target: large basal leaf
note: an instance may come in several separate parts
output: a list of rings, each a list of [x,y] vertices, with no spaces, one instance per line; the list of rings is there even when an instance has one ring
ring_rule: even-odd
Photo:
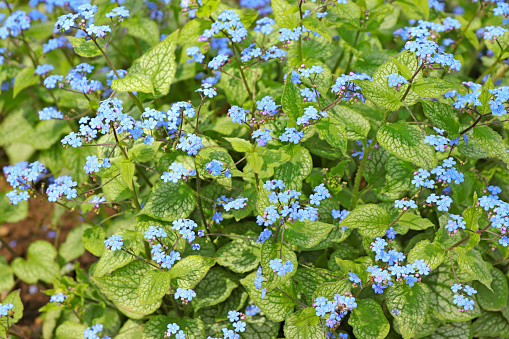
[[[412,90],[422,97],[429,98],[435,98],[440,96],[444,94],[449,91],[458,89],[460,86],[450,81],[441,79],[439,78],[432,77],[428,78],[424,78],[418,79],[412,83]]]
[[[144,207],[141,212],[141,213],[157,219],[168,221],[172,221],[181,218],[185,218],[192,212],[196,205],[196,202],[193,190],[183,183],[173,183],[171,182],[165,183],[161,181],[154,185]]]
[[[238,286],[237,278],[231,274],[218,267],[211,268],[206,276],[199,282],[195,289],[197,296],[191,301],[196,311],[203,307],[216,305],[228,298],[233,290]]]
[[[339,278],[334,276],[331,271],[324,269],[316,268],[310,269],[300,267],[292,278],[297,282],[299,286],[300,291],[304,293],[306,297],[306,299],[310,304],[313,300],[313,294],[318,287],[319,286],[327,282],[334,282]]]
[[[314,292],[313,297],[311,301],[313,302],[319,297],[324,297],[330,300],[334,300],[335,295],[338,294],[345,295],[346,293],[350,293],[352,287],[352,283],[348,280],[344,279],[339,281],[331,282],[327,282],[318,286]]]
[[[162,298],[169,291],[170,287],[170,277],[168,271],[153,270],[148,272],[141,280],[138,289],[138,293],[141,305],[148,305],[152,304]]]
[[[404,226],[414,230],[422,230],[426,229],[430,227],[434,227],[434,225],[430,220],[426,218],[422,218],[422,217],[412,212],[407,212],[402,215],[402,216],[398,221],[398,223]]]
[[[480,315],[480,309],[477,302],[474,303],[474,309],[467,312],[459,312],[457,305],[453,304],[454,294],[451,289],[451,288],[456,282],[450,268],[444,265],[442,265],[425,277],[423,279],[430,291],[430,308],[434,310],[439,318],[444,322],[459,322],[474,319]]]
[[[412,338],[421,324],[426,320],[426,317],[430,303],[430,293],[428,287],[422,283],[416,284],[411,287],[403,283],[395,283],[393,286],[389,287],[386,293],[387,303],[388,308],[396,319],[403,338]],[[393,310],[397,310],[399,314],[394,314]]]
[[[138,319],[155,311],[160,307],[161,301],[159,300],[151,304],[145,305],[141,304],[138,288],[141,282],[146,275],[155,268],[140,260],[136,260],[116,270],[110,276],[96,277],[92,278],[97,284],[102,292],[124,313],[131,318]]]
[[[254,241],[240,240],[235,240],[219,248],[217,254],[218,256],[217,263],[228,268],[237,273],[243,273],[251,271],[257,268],[260,258],[260,250],[259,245],[255,245]]]
[[[362,235],[371,238],[379,237],[384,235],[389,225],[389,216],[384,209],[377,205],[371,204],[357,206],[341,223],[342,228],[343,227],[357,228]]]
[[[503,316],[500,312],[489,312],[483,310],[480,317],[475,321],[473,322],[472,329],[472,333],[474,337],[494,337],[505,338],[509,337],[509,323]]]
[[[118,250],[114,251],[105,249],[95,268],[94,273],[94,277],[100,277],[105,275],[111,272],[116,269],[124,266],[130,263],[136,259],[131,255],[123,251]],[[142,243],[139,238],[136,234],[136,232],[125,229],[121,229],[115,234],[122,236],[125,246],[132,249],[135,254],[139,254],[142,248]]]
[[[491,283],[491,290],[477,281],[474,282],[474,287],[478,292],[476,296],[479,303],[482,308],[489,311],[499,311],[505,306],[508,299],[508,284],[507,279],[503,272],[496,268],[491,268],[490,272],[493,279]]]
[[[432,147],[424,143],[424,134],[417,128],[415,128],[403,121],[399,121],[399,122],[382,126],[377,133],[377,140],[387,151],[404,160],[412,162],[418,166],[423,168],[430,169],[436,167],[435,153]]]
[[[372,299],[363,299],[361,300],[357,300],[357,307],[352,310],[348,323],[353,327],[353,331],[357,339],[381,339],[386,337],[390,329],[389,323],[385,317],[381,307],[377,302]]]
[[[26,88],[36,84],[39,79],[39,75],[35,74],[35,69],[32,67],[26,67],[18,73],[15,79],[14,83],[13,94],[13,98],[15,98],[19,92]]]

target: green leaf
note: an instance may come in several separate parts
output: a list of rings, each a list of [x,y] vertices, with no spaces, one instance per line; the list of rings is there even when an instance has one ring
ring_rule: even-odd
[[[492,278],[490,271],[491,265],[483,260],[480,253],[474,249],[467,251],[460,247],[456,247],[456,251],[459,253],[458,262],[461,269],[467,272],[471,273],[474,278],[484,284],[487,288],[491,290],[491,286]]]
[[[238,138],[225,138],[226,140],[230,142],[234,150],[240,152],[248,152],[250,153],[253,149],[253,145],[248,141],[244,139]]]
[[[444,94],[449,91],[458,89],[459,85],[447,80],[440,79],[440,78],[431,77],[429,78],[422,78],[415,80],[412,84],[412,90],[422,97],[429,98],[436,98]]]
[[[94,226],[96,227],[86,229],[83,233],[83,239],[82,239],[84,247],[95,256],[101,256],[105,248],[104,244],[105,234],[104,229],[98,226]]]
[[[508,284],[507,279],[503,272],[496,268],[491,268],[490,272],[492,276],[493,280],[491,283],[491,290],[476,281],[474,283],[474,287],[478,292],[476,296],[478,300],[480,306],[484,309],[490,311],[499,311],[505,306],[508,299]]]
[[[509,155],[507,151],[506,145],[501,136],[496,132],[487,126],[478,126],[473,129],[473,137],[479,146],[487,152],[489,156],[495,157],[502,160],[507,164],[509,164]]]
[[[422,218],[422,217],[412,212],[405,212],[402,216],[398,221],[398,223],[404,226],[414,230],[422,230],[426,229],[430,227],[434,227],[434,225],[430,220],[426,218]]]
[[[230,104],[235,105],[242,106],[249,96],[249,94],[241,77],[242,76],[236,61],[232,62],[228,63],[223,67],[224,71],[225,71],[221,77],[219,84],[224,90]],[[256,79],[261,77],[263,72],[261,68],[251,67],[247,69],[243,70],[246,80],[251,92]]]
[[[20,221],[26,218],[28,211],[28,202],[24,201],[20,202],[16,205],[12,204],[6,194],[2,192],[0,195],[0,224],[5,222],[12,223]]]
[[[432,335],[424,337],[426,339],[444,339],[459,338],[457,339],[464,338],[472,338],[472,330],[471,321],[465,321],[463,322],[454,322],[447,324],[442,325],[435,330]]]
[[[148,197],[145,205],[141,212],[141,213],[160,220],[172,221],[181,218],[186,218],[194,209],[196,205],[196,201],[194,195],[194,191],[185,184],[181,183],[174,183],[170,182],[166,183],[160,181],[153,186]]]
[[[262,157],[262,156],[257,153],[252,153],[250,157],[250,164],[253,169],[253,170],[255,173],[259,173],[263,165],[264,161]]]
[[[324,297],[330,300],[333,300],[336,294],[343,294],[350,293],[352,287],[352,283],[348,280],[344,279],[339,281],[331,282],[324,283],[318,286],[314,292],[312,300],[308,301],[310,303],[317,299],[319,297]]]
[[[159,31],[158,25],[155,21],[148,18],[140,17],[131,17],[127,20],[124,21],[123,26],[127,28],[128,34],[135,38],[139,38],[147,42],[151,46],[155,46],[159,41],[160,36]]]
[[[12,268],[9,266],[5,258],[6,257],[1,256],[0,259],[0,292],[7,291],[11,289],[14,285],[15,284],[13,272]]]
[[[409,286],[403,283],[395,283],[393,286],[389,287],[386,293],[387,303],[388,308],[396,319],[398,326],[403,338],[412,338],[416,333],[420,325],[424,323],[430,303],[430,293],[428,287],[422,283],[416,284],[412,287]],[[395,309],[398,310],[400,314],[396,315],[391,311]]]
[[[428,100],[421,100],[425,116],[437,125],[437,127],[446,131],[448,135],[449,139],[453,140],[459,136],[459,120],[452,106],[447,104]]]
[[[153,270],[148,272],[141,280],[138,289],[138,293],[141,305],[145,306],[152,304],[162,298],[169,291],[170,287],[170,276],[167,271]]]
[[[290,13],[294,11],[288,11],[293,7],[287,1],[283,0],[271,0],[272,9],[277,25],[281,28],[286,28],[291,29],[295,28],[298,24],[299,20],[299,13],[286,14],[284,13],[289,12]]]
[[[217,253],[218,257],[217,262],[219,265],[227,267],[236,273],[244,273],[256,269],[259,263],[260,257],[260,250],[259,246],[255,245],[253,241],[238,240],[234,240],[219,249]]]
[[[70,129],[64,120],[52,119],[52,120],[39,122],[32,133],[27,136],[27,143],[31,145],[38,150],[44,150],[48,149],[57,142],[61,139],[62,134],[70,132]],[[83,170],[81,167],[80,169],[82,172]]]
[[[319,34],[324,37],[330,42],[332,41],[332,37],[327,28],[324,24],[323,22],[312,16],[307,17],[303,19],[303,24],[305,28],[310,29],[310,30]]]
[[[338,121],[343,124],[348,138],[350,140],[358,140],[367,137],[370,127],[369,121],[361,114],[357,111],[348,107],[342,106],[335,106],[332,111],[329,111],[330,116]]]
[[[318,287],[322,284],[328,282],[335,282],[338,278],[333,275],[331,271],[325,269],[315,268],[311,269],[299,267],[296,273],[293,278],[297,283],[299,287],[300,291],[304,293],[308,302],[313,302],[313,294]]]
[[[143,335],[142,339],[158,339],[163,338],[167,329],[167,325],[172,323],[176,323],[185,334],[186,338],[193,339],[199,339],[206,338],[205,329],[203,322],[199,319],[193,319],[186,317],[181,318],[179,317],[167,317],[162,315],[158,315],[153,317],[147,322],[143,331]]]
[[[210,29],[212,22],[207,19],[197,18],[187,22],[180,32],[178,38],[178,44],[183,46],[196,44],[199,40],[199,38],[205,29]]]
[[[500,337],[505,338],[509,337],[509,323],[503,316],[500,312],[494,312],[482,311],[481,317],[474,321],[472,327],[472,333],[474,337]]]
[[[142,163],[147,162],[153,159],[155,155],[162,143],[160,142],[153,142],[152,145],[145,145],[142,137],[135,142],[131,148],[129,148],[128,155],[129,159],[133,161]]]
[[[153,267],[139,260],[135,260],[125,266],[115,270],[110,276],[98,277],[93,277],[92,280],[96,282],[102,293],[104,293],[120,310],[131,318],[136,319],[140,319],[145,315],[151,314],[160,307],[161,301],[157,301],[151,304],[145,305],[141,304],[139,292],[138,288],[141,282],[148,273],[154,270]]]
[[[38,75],[34,73],[35,69],[32,67],[25,67],[18,73],[15,79],[14,83],[13,94],[13,99],[17,96],[20,91],[37,83],[39,79]]]
[[[56,331],[56,339],[57,339],[79,338],[83,337],[83,334],[86,329],[86,326],[80,324],[75,322],[70,321],[66,321],[59,325]]]
[[[124,266],[130,263],[134,260],[137,260],[133,256],[123,251],[113,251],[105,249],[101,257],[97,263],[94,272],[94,277],[100,277],[105,275],[111,272],[116,269]],[[129,248],[132,248],[132,250],[135,254],[139,254],[142,248],[142,243],[138,237],[136,232],[125,229],[121,229],[115,233],[122,236],[124,241],[124,245]]]
[[[290,339],[321,339],[325,338],[324,330],[320,324],[320,318],[314,313],[316,313],[315,309],[310,307],[311,308],[302,309],[291,315],[287,317],[285,321],[284,330],[285,338]]]
[[[257,316],[252,317],[248,317],[248,319],[244,320],[246,323],[246,328],[243,334],[246,338],[255,339],[276,339],[280,328],[280,323],[269,320],[265,317]]]
[[[197,296],[192,301],[195,310],[208,306],[216,305],[225,300],[229,297],[231,293],[238,285],[235,277],[231,274],[218,267],[215,267],[210,269],[206,276],[199,282],[195,289]]]
[[[173,287],[177,288],[192,289],[202,280],[212,266],[216,263],[216,259],[202,257],[197,255],[191,255],[179,261],[171,268],[170,273],[171,283]]]
[[[68,36],[66,38],[69,40],[73,47],[76,53],[80,56],[89,58],[92,57],[97,56],[102,54],[100,50],[95,44],[93,40],[86,40],[85,38],[81,38]]]
[[[396,58],[391,58],[391,60],[397,67],[399,72],[404,78],[408,80],[412,77],[413,73],[414,72],[410,71],[408,67],[403,63]]]
[[[84,254],[85,248],[83,242],[83,237],[84,231],[90,228],[91,226],[87,224],[82,224],[73,228],[68,234],[65,241],[62,244],[59,249],[59,255],[63,258],[66,263],[71,261],[79,257]]]
[[[122,178],[124,182],[129,188],[130,190],[134,190],[133,184],[133,180],[135,168],[135,166],[132,162],[128,161],[123,161],[121,165],[120,172]]]
[[[379,237],[384,235],[389,225],[389,216],[385,210],[379,206],[374,204],[368,204],[356,207],[341,223],[342,227],[358,228],[361,235],[372,238]]]
[[[283,244],[282,247],[279,242],[276,242],[269,240],[263,243],[261,250],[261,264],[264,274],[265,280],[262,285],[269,292],[275,288],[289,280],[295,274],[298,263],[296,254]],[[284,263],[290,260],[294,267],[293,271],[279,277],[269,266],[270,261],[277,258],[281,258],[283,263]]]
[[[359,19],[361,15],[361,10],[359,6],[355,3],[351,2],[347,2],[346,4],[336,4],[332,9],[333,13],[344,19],[351,25],[356,28],[360,27],[359,26]]]
[[[132,66],[128,70],[129,76],[138,75],[148,76],[150,78],[153,85],[156,97],[162,96],[168,94],[174,76],[176,71],[175,51],[177,44],[177,39],[178,31],[174,32],[133,62]]]
[[[59,265],[54,261],[57,255],[55,248],[47,241],[38,240],[30,244],[27,251],[27,259],[19,258],[14,259],[11,266],[15,274],[26,283],[33,284],[40,280],[51,284],[59,272]]]
[[[123,78],[119,79],[114,79],[111,86],[113,90],[120,92],[137,92],[150,93],[154,94],[154,89],[151,78],[150,76],[141,74],[134,74],[132,75],[128,75]]]
[[[406,191],[413,188],[411,182],[414,176],[414,165],[395,156],[391,155],[387,159],[385,166],[387,173],[385,176],[386,180],[386,184],[382,191],[383,193],[388,192]],[[375,155],[376,153],[372,154]]]
[[[445,250],[441,247],[433,243],[428,240],[422,240],[415,245],[412,249],[408,255],[408,263],[412,263],[416,260],[421,259],[425,261],[425,263],[429,265],[431,270],[437,268],[443,261],[445,257]]]
[[[313,163],[309,151],[305,148],[299,145],[295,145],[291,145],[280,147],[281,151],[286,153],[291,157],[289,161],[274,169],[274,178],[277,179],[282,180],[286,186],[286,189],[294,189],[299,190],[302,186],[302,182],[311,172]]]
[[[345,154],[347,145],[347,134],[344,127],[338,120],[331,118],[323,118],[315,125],[321,140],[325,140],[333,147],[339,148],[343,154]]]
[[[389,332],[390,326],[379,304],[372,299],[363,299],[357,301],[357,307],[352,310],[348,323],[353,327],[353,331],[356,337],[360,339],[370,339],[385,338]]]
[[[377,133],[377,141],[389,152],[402,159],[413,163],[420,167],[428,169],[436,167],[435,153],[432,147],[424,143],[424,135],[419,129],[415,128],[403,121],[399,121],[399,122],[382,126]]]
[[[130,319],[128,319],[123,325],[116,336],[115,335],[115,339],[139,339],[143,337],[144,324],[140,324],[137,322]]]
[[[321,222],[317,221],[307,221],[301,222],[297,220],[292,223],[285,224],[284,241],[292,245],[298,246],[304,248],[311,248],[327,237],[327,236],[335,226],[334,225]]]
[[[278,290],[274,290],[266,294],[265,298],[262,298],[261,293],[261,289],[256,289],[254,285],[254,279],[256,275],[256,271],[246,277],[240,280],[241,283],[248,292],[250,297],[269,319],[279,322],[285,320],[288,315],[293,312],[294,307],[297,303],[282,292]],[[289,281],[279,287],[286,293],[295,298],[296,296],[296,292],[291,281]]]
[[[354,80],[353,82],[362,88],[362,92],[365,96],[376,104],[384,108],[394,111],[399,109],[401,105],[401,101],[397,98],[393,91],[390,90],[383,87],[378,84],[368,80]]]
[[[298,117],[303,114],[303,108],[298,105],[304,103],[302,96],[300,95],[299,88],[291,81],[287,81],[283,88],[283,92],[281,101],[282,107],[283,112],[287,114],[289,119],[288,124],[289,127],[297,127],[296,122]],[[286,75],[291,77],[291,72]]]
[[[453,304],[454,294],[451,289],[451,286],[457,282],[452,274],[450,266],[441,265],[427,276],[423,277],[423,281],[428,287],[430,291],[430,308],[436,311],[437,316],[444,322],[457,322],[470,320],[480,316],[480,309],[477,302],[474,303],[474,309],[467,312],[459,312],[457,305]]]

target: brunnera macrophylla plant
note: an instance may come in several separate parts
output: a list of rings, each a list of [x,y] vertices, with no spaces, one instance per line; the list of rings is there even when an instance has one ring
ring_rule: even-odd
[[[318,338],[509,337],[508,280],[509,183],[506,116],[509,87],[504,87],[509,48],[509,5],[503,1],[466,2],[351,0],[295,1],[291,0],[191,1],[53,1],[1,2],[0,27],[2,76],[0,142],[10,164],[2,168],[10,191],[0,197],[0,220],[11,222],[25,218],[29,199],[42,199],[55,203],[54,228],[64,209],[80,215],[82,221],[59,246],[42,240],[33,242],[24,257],[1,261],[0,287],[7,292],[0,305],[0,337],[15,337],[24,310],[14,279],[44,286],[49,301],[42,309],[44,338]],[[81,267],[76,261],[86,250],[98,258],[90,267]]]

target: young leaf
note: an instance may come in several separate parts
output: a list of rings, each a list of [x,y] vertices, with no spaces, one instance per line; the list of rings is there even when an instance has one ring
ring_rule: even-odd
[[[153,186],[148,197],[145,205],[141,212],[141,213],[160,220],[172,221],[181,218],[186,218],[196,206],[196,201],[192,189],[184,183],[174,183],[170,182],[166,183],[160,181]]]
[[[422,283],[416,284],[412,287],[402,283],[397,283],[387,289],[386,295],[388,308],[396,319],[398,326],[403,338],[413,338],[420,325],[424,323],[430,303],[430,293],[428,287]],[[397,314],[394,314],[393,310],[398,310]]]
[[[216,263],[216,259],[203,257],[196,255],[191,255],[179,261],[171,268],[170,273],[171,283],[174,288],[192,289],[202,280],[212,266]]]

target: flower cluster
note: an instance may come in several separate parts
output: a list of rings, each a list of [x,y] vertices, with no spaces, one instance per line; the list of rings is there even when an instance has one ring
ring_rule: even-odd
[[[3,316],[7,316],[9,315],[9,311],[12,311],[14,306],[12,305],[14,304],[4,303],[5,304],[0,303],[0,319]]]
[[[311,106],[309,106],[304,109],[304,113],[302,117],[297,118],[297,125],[305,125],[303,126],[310,124],[311,119],[316,121],[322,117],[326,118],[327,117],[327,113],[323,111],[318,111],[315,107]]]
[[[64,117],[63,114],[55,107],[45,107],[40,111],[38,112],[40,121],[41,120],[61,119],[65,118]]]
[[[87,156],[85,165],[83,169],[87,174],[91,174],[97,172],[102,168],[110,168],[111,166],[110,161],[109,163],[109,158],[105,158],[101,161],[94,155],[90,156]]]
[[[65,195],[67,199],[73,199],[77,197],[77,190],[73,187],[77,187],[77,182],[73,181],[72,177],[67,175],[56,178],[53,183],[49,185],[46,191],[47,197],[48,195],[48,200],[52,202],[56,202],[60,198]]]
[[[64,302],[64,301],[69,297],[61,292],[57,294],[51,296],[50,301],[56,303],[58,305]]]
[[[193,176],[196,174],[196,170],[194,169],[190,171],[185,168],[181,163],[173,162],[169,167],[169,171],[165,171],[161,176],[161,178],[165,183],[169,181],[175,183],[176,183],[180,180],[186,180],[188,177]]]
[[[105,240],[104,239],[105,246],[106,244],[107,249],[114,251],[118,250],[122,250],[121,249],[123,245],[123,239],[121,235],[112,235],[112,236]]]
[[[379,265],[369,266],[366,271],[371,274],[371,279],[373,283],[372,287],[375,293],[382,294],[384,289],[393,284],[393,276],[396,281],[405,281],[405,283],[411,287],[417,282],[421,280],[420,276],[429,274],[431,270],[429,265],[428,265],[421,259],[414,260],[414,263],[401,266],[400,265],[406,257],[404,254],[393,249],[386,251],[385,249],[388,243],[384,238],[377,237],[370,247],[375,254],[375,261],[381,260],[387,266],[379,268]],[[393,229],[387,235],[389,239],[393,239],[396,233]]]
[[[356,299],[350,294],[343,295],[339,294],[335,294],[333,301],[329,301],[328,298],[323,297],[319,297],[314,300],[313,306],[315,309],[315,314],[320,317],[326,317],[325,325],[332,329],[336,328],[340,323],[344,316],[350,311],[357,307]]]
[[[172,323],[167,325],[167,330],[165,333],[164,337],[167,338],[173,336],[171,335],[175,335],[175,338],[178,339],[185,339],[186,337],[185,332],[182,330],[181,330],[179,325],[175,323]]]
[[[458,311],[465,312],[469,310],[473,310],[473,307],[475,303],[473,299],[467,298],[464,294],[471,296],[478,292],[473,288],[468,285],[464,285],[457,283],[450,288],[455,293],[453,303],[458,306]],[[459,290],[461,294],[457,294]]]
[[[207,163],[205,167],[208,173],[209,173],[213,176],[218,176],[222,174],[224,174],[226,178],[230,178],[231,176],[229,169],[230,168],[223,169],[223,167],[224,163],[220,161],[213,159],[211,162]]]
[[[388,75],[387,75],[384,77],[388,78],[388,85],[395,88],[396,91],[399,91],[401,89],[401,85],[404,84],[408,84],[408,81],[402,76],[397,73],[393,73]]]
[[[246,29],[240,20],[240,16],[234,10],[226,9],[218,15],[218,20],[213,22],[211,28],[204,31],[202,35],[200,40],[205,41],[209,39],[223,31],[227,33],[231,36],[233,42],[237,43],[241,42],[246,38],[248,33]]]
[[[46,171],[45,167],[40,162],[36,161],[32,163],[23,161],[13,165],[3,167],[3,172],[6,177],[7,182],[15,189],[9,192],[5,195],[8,197],[12,204],[16,205],[22,201],[26,201],[31,197],[27,189],[30,189],[32,184],[39,180]]]
[[[176,291],[173,298],[178,299],[180,298],[183,304],[186,304],[194,298],[192,297],[196,297],[196,293],[191,289],[176,288],[178,289]]]
[[[269,266],[273,271],[275,273],[279,276],[281,276],[285,275],[289,272],[293,272],[294,266],[290,260],[284,263],[283,264],[282,259],[278,258],[277,258],[270,260],[269,265]]]
[[[85,331],[84,332],[83,337],[87,339],[111,339],[110,337],[106,335],[102,337],[99,337],[98,334],[99,332],[103,331],[103,325],[101,324],[96,324],[91,327],[87,327]]]

